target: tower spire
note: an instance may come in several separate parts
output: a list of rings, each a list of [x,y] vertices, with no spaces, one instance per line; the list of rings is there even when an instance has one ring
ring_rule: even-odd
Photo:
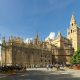
[[[74,15],[72,13],[71,21],[70,22],[70,26],[75,26],[76,25],[76,21]]]
[[[5,39],[5,37],[2,37],[2,43],[5,47],[6,44]]]
[[[40,38],[38,36],[38,32],[35,37],[36,39]]]
[[[58,32],[57,37],[61,37],[62,36],[61,32]]]
[[[37,33],[34,39],[34,43],[35,45],[39,44],[39,40],[38,33]]]

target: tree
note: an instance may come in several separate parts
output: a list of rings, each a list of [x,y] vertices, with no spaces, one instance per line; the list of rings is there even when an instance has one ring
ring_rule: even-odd
[[[74,51],[74,55],[72,57],[72,64],[79,64],[80,62],[80,48],[78,48],[78,49],[75,53]]]

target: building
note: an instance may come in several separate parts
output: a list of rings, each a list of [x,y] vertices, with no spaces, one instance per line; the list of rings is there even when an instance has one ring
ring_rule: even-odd
[[[70,26],[67,31],[67,37],[70,41],[71,40],[72,44],[72,48],[73,47],[75,51],[79,48],[77,47],[80,47],[80,29],[77,25],[74,15],[72,15],[70,23]]]
[[[9,66],[13,65],[14,67],[14,65],[21,66],[26,67],[24,66],[29,67],[45,67],[49,64],[52,64],[52,56],[51,51],[47,48],[42,48],[43,44],[39,42],[38,35],[37,35],[34,40],[34,42],[26,43],[24,43],[24,42],[21,38],[17,37],[12,38],[10,37],[8,41],[9,42],[5,42],[5,38],[3,38],[2,43],[3,47],[2,48],[2,66],[6,65]]]
[[[55,62],[58,62],[62,64],[64,63],[65,64],[70,64],[71,60],[71,56],[73,55],[74,51],[74,49],[73,49],[71,41],[65,37],[64,38],[60,32],[59,32],[57,36],[53,41],[52,44],[53,44],[57,47],[53,49],[53,53],[55,54],[53,54],[55,58]],[[53,60],[53,62],[54,62],[54,61]]]
[[[70,26],[67,30],[67,37],[63,37],[61,33],[59,31],[55,39],[54,40],[50,39],[49,38],[46,42],[45,40],[41,42],[40,40],[39,42],[39,38],[38,34],[35,36],[34,41],[29,41],[29,43],[24,43],[23,39],[22,39],[18,37],[10,37],[8,41],[6,42],[4,37],[3,36],[2,43],[2,50],[1,48],[2,54],[2,65],[17,65],[21,66],[34,67],[46,67],[46,65],[51,64],[59,63],[60,64],[70,64],[71,62],[71,58],[75,50],[76,51],[80,45],[80,29],[77,25],[76,21],[74,17],[74,15],[72,15],[70,23]]]
[[[61,63],[70,64],[71,62],[71,58],[74,53],[74,51],[78,51],[77,50],[80,46],[80,29],[77,24],[75,19],[74,15],[72,15],[69,28],[67,30],[67,37],[63,37],[61,33],[59,32],[57,36],[51,43],[54,45],[55,45],[55,46],[52,51],[53,58],[51,59],[53,60],[52,63],[57,62]]]

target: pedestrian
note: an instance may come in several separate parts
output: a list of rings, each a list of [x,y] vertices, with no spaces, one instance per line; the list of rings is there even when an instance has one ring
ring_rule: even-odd
[[[60,67],[58,63],[56,66],[57,67],[57,71],[61,70],[60,69]]]
[[[47,70],[49,70],[49,65],[45,66],[47,67]]]

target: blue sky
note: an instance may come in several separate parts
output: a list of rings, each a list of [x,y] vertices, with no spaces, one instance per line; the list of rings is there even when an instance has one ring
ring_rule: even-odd
[[[61,32],[65,37],[66,35],[66,31],[69,26],[72,13],[74,12],[75,17],[77,21],[78,25],[80,25],[80,0],[0,0],[0,32],[1,36],[9,37],[10,35],[15,36],[19,36],[25,39],[26,38],[33,38],[37,32],[38,32],[40,39],[44,39],[46,37],[51,33],[49,32],[55,32],[53,33],[57,34],[57,32]]]

